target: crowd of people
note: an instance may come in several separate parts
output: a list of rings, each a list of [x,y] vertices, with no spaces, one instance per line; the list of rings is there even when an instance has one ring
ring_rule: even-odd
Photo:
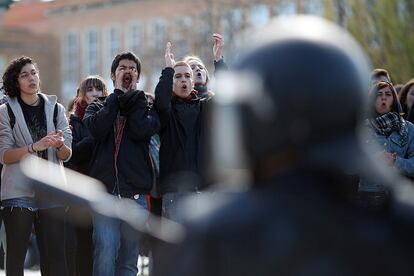
[[[41,92],[39,71],[34,60],[24,56],[12,60],[5,69],[2,88],[5,96],[2,100],[0,126],[0,157],[2,165],[1,197],[3,218],[6,229],[6,275],[23,275],[23,266],[33,224],[40,253],[40,267],[42,275],[134,275],[138,273],[137,262],[140,249],[138,242],[127,238],[126,231],[127,226],[117,220],[101,216],[91,216],[87,225],[78,226],[65,219],[73,211],[65,206],[38,202],[32,190],[17,183],[20,160],[31,154],[98,179],[106,186],[108,193],[116,197],[132,200],[146,210],[152,205],[152,211],[173,220],[178,220],[177,205],[188,194],[201,192],[202,187],[200,178],[204,116],[206,105],[214,95],[208,88],[209,74],[201,59],[196,56],[186,56],[183,61],[175,62],[170,43],[166,45],[165,64],[154,96],[136,88],[141,72],[141,60],[133,52],[122,52],[115,57],[112,63],[110,75],[115,89],[109,92],[102,76],[86,76],[81,82],[72,103],[74,109],[67,113],[55,96],[50,96]],[[223,40],[220,34],[213,34],[213,50],[216,67],[225,67],[222,56]]]
[[[2,77],[4,96],[0,109],[1,208],[6,231],[6,275],[23,275],[24,261],[31,234],[34,228],[40,253],[40,268],[42,275],[138,275],[137,261],[142,247],[138,239],[129,240],[125,222],[103,216],[90,215],[85,225],[76,225],[67,219],[73,211],[66,206],[37,200],[32,189],[19,183],[19,162],[30,154],[100,180],[113,197],[126,199],[159,216],[188,225],[189,237],[179,246],[157,244],[153,246],[154,275],[276,275],[340,275],[393,275],[407,275],[412,272],[409,255],[387,231],[391,231],[389,208],[394,199],[392,189],[383,181],[361,174],[363,158],[353,151],[358,148],[356,129],[360,121],[365,134],[362,145],[375,145],[370,153],[382,166],[396,169],[400,175],[408,179],[414,178],[414,79],[401,86],[393,84],[386,69],[372,70],[371,81],[358,70],[362,65],[351,38],[343,39],[343,30],[333,29],[328,23],[306,18],[291,21],[293,30],[318,27],[326,30],[326,37],[303,38],[303,33],[289,30],[287,37],[261,32],[271,42],[248,54],[229,70],[223,60],[223,37],[219,34],[213,34],[214,71],[253,72],[262,79],[263,88],[257,83],[241,89],[237,83],[225,87],[243,90],[263,89],[262,99],[243,97],[233,101],[240,113],[241,134],[249,158],[253,182],[251,192],[229,200],[225,208],[204,220],[189,223],[179,206],[191,196],[194,204],[206,200],[203,195],[209,183],[203,178],[211,150],[210,131],[217,131],[211,124],[212,107],[217,97],[209,85],[210,76],[202,59],[192,55],[175,62],[171,42],[166,43],[165,64],[153,95],[137,89],[142,63],[133,52],[121,52],[113,59],[110,74],[115,91],[109,91],[101,76],[86,76],[80,83],[71,107],[66,111],[56,98],[41,92],[39,71],[34,60],[23,56],[9,62]],[[393,274],[384,268],[383,259],[396,252],[400,255],[389,261],[401,273]],[[276,22],[269,27],[284,33],[287,25]],[[408,222],[403,231],[398,227],[402,238],[413,227]],[[372,227],[385,230],[378,236]],[[254,272],[248,271],[247,264],[254,266]],[[387,211],[388,221],[380,216]],[[265,110],[270,105],[273,111]]]

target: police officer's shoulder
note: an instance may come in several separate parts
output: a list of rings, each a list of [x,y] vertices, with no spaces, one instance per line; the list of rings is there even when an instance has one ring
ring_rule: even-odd
[[[410,181],[404,179],[392,187],[391,193],[392,195],[390,205],[390,215],[399,221],[408,223],[414,225],[414,187]]]
[[[228,218],[234,217],[246,204],[246,198],[248,197],[248,193],[240,192],[207,192],[188,199],[184,203],[183,210],[185,210],[184,219],[186,226],[195,232],[214,232],[213,228],[226,226],[223,224],[231,224]],[[197,209],[193,207],[197,205]]]

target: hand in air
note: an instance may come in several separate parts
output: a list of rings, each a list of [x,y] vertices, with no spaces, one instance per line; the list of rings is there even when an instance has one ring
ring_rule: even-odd
[[[167,42],[166,47],[165,54],[165,58],[166,68],[168,67],[173,68],[175,64],[175,61],[173,53],[171,51],[171,46],[172,48],[171,42]]]
[[[224,43],[222,35],[221,35],[217,33],[213,33],[213,49],[214,57],[215,61],[221,60],[223,56],[222,53]]]

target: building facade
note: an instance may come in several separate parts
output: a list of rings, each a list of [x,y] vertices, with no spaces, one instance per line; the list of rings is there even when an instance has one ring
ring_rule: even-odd
[[[316,0],[299,1],[269,0],[150,0],[61,0],[43,3],[41,16],[31,15],[34,19],[25,21],[15,14],[19,11],[28,10],[27,6],[33,3],[33,0],[27,0],[15,5],[9,12],[6,22],[7,26],[24,27],[34,33],[51,35],[58,43],[59,67],[50,73],[53,79],[59,80],[59,90],[61,102],[66,103],[75,95],[80,79],[90,74],[97,74],[103,76],[109,87],[113,87],[110,78],[110,65],[115,55],[121,51],[131,50],[140,57],[143,66],[139,87],[151,93],[157,83],[160,73],[164,66],[164,51],[166,42],[171,40],[177,61],[188,54],[199,55],[210,69],[213,62],[212,43],[211,34],[218,31],[223,34],[225,41],[224,55],[227,62],[231,63],[237,56],[239,44],[237,38],[239,33],[249,28],[264,25],[273,16],[281,14],[287,15],[303,12],[322,14],[322,1]]]

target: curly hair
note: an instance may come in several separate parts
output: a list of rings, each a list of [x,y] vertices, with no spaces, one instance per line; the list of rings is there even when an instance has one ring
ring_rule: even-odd
[[[14,59],[10,62],[6,68],[2,77],[3,84],[2,91],[3,89],[5,95],[10,96],[8,97],[13,98],[20,95],[20,90],[17,85],[18,81],[18,77],[21,70],[26,64],[32,64],[36,67],[37,67],[36,63],[30,58],[25,56],[21,56],[21,57]]]

